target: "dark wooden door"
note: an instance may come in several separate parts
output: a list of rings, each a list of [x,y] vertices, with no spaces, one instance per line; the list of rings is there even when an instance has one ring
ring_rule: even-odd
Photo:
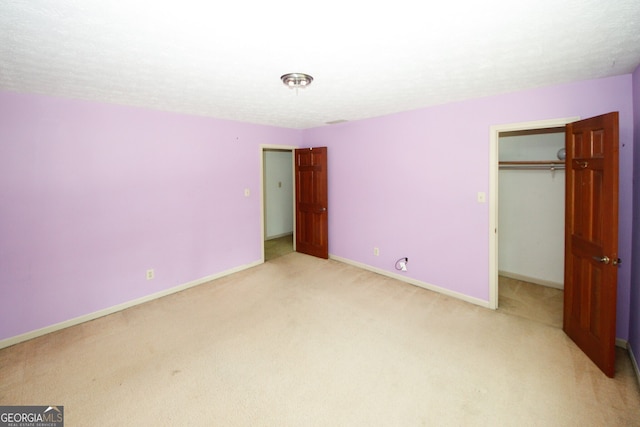
[[[565,277],[563,329],[608,377],[613,377],[615,372],[615,354],[618,242],[618,112],[591,118],[566,125],[566,212],[565,235]]]
[[[322,258],[328,258],[328,205],[327,182],[327,147],[318,147],[320,148],[295,149],[296,199],[296,251]]]

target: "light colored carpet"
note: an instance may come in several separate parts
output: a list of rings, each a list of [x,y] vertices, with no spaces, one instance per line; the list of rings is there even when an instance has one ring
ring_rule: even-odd
[[[538,322],[485,309],[338,262],[291,253],[254,268],[96,320],[0,350],[0,404],[64,404],[67,426],[179,425],[262,426],[504,426],[567,426],[640,425],[640,393],[627,355],[620,351],[615,379],[609,379],[596,368],[559,329]]]
[[[498,311],[507,314],[523,317],[527,319],[543,323],[556,328],[562,328],[563,324],[563,302],[564,294],[563,290],[542,286],[511,278],[499,276],[499,306]]]
[[[265,240],[264,243],[265,257],[265,261],[269,261],[292,252],[293,250],[293,235],[288,235],[273,239]]]

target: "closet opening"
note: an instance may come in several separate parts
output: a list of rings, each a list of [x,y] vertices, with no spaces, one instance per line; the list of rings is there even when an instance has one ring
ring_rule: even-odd
[[[261,150],[261,194],[262,198],[261,205],[261,216],[262,260],[269,261],[295,251],[295,226],[294,203],[295,196],[294,192],[295,186],[293,155],[294,147],[271,145],[262,145]]]
[[[499,273],[524,276],[529,280],[537,278],[537,286],[558,290],[548,285],[564,285],[563,273],[558,280],[558,263],[564,266],[564,224],[563,215],[560,221],[548,226],[557,234],[560,242],[553,252],[559,259],[553,262],[557,267],[550,267],[538,258],[534,261],[526,256],[533,256],[520,249],[508,246],[510,242],[503,242],[506,248],[500,247],[499,243],[505,224],[500,224],[499,206],[503,196],[500,192],[500,175],[506,172],[525,174],[536,173],[546,177],[546,181],[554,181],[564,189],[564,171],[556,164],[558,151],[564,144],[565,125],[581,119],[575,116],[570,117],[514,123],[498,124],[490,126],[489,179],[489,294],[488,309],[499,309]],[[517,226],[518,221],[525,224],[515,228],[515,233],[522,233],[535,225],[539,226],[540,218],[520,209],[520,219],[510,215],[509,211],[520,208],[506,192],[507,204],[502,206],[503,221],[516,221],[506,224],[505,238],[509,239],[509,227]],[[524,199],[523,203],[530,203],[537,199],[546,215],[546,210],[557,210],[557,206],[550,206],[550,196],[542,191],[543,187],[534,185],[518,192]],[[500,138],[512,143],[500,159]],[[521,269],[517,262],[538,266],[533,271]],[[500,169],[500,160],[504,162],[525,162],[511,165],[511,171],[504,163]],[[553,142],[544,141],[555,135]],[[514,186],[514,182],[505,182],[503,184]],[[533,145],[532,140],[543,140]],[[535,249],[539,243],[534,243],[531,248]],[[562,211],[564,211],[564,200],[562,200]],[[555,274],[550,276],[550,270]]]
[[[563,318],[565,199],[565,128],[561,127],[518,130],[499,132],[498,139],[498,249],[498,310],[560,328]]]

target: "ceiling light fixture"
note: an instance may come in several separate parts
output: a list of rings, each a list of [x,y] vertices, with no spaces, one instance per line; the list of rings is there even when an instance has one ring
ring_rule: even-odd
[[[313,80],[313,77],[307,74],[301,73],[288,73],[281,76],[281,79],[284,84],[291,89],[303,89],[310,85]]]

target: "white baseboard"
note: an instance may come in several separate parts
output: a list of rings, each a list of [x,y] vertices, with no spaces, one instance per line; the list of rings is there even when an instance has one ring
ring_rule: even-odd
[[[292,236],[293,232],[291,231],[289,232],[287,232],[271,236],[267,236],[263,239],[266,241],[267,240],[271,240],[276,239],[282,237],[288,236]]]
[[[527,276],[509,272],[499,270],[498,274],[505,277],[540,285],[543,286],[564,290],[564,284],[545,280]]]
[[[251,268],[263,263],[264,261],[260,260],[215,274],[211,275],[146,296],[81,316],[39,329],[16,336],[5,339],[0,341],[0,349],[7,347],[53,332],[102,317],[141,304],[178,292],[188,289],[219,278]]]
[[[330,254],[329,257],[334,260],[348,264],[379,274],[399,280],[416,286],[436,292],[480,306],[485,308],[489,308],[489,302],[460,293],[453,291],[408,277],[403,275],[394,273],[368,265]]]
[[[332,259],[389,277],[417,286],[443,294],[486,308],[490,308],[489,302],[472,297],[427,283],[398,274],[390,272],[358,262],[330,254],[329,257]],[[615,345],[628,350],[633,357],[630,347],[627,341],[620,338],[616,338]],[[639,381],[640,383],[640,374],[638,370],[638,365],[634,364]],[[524,279],[516,278],[518,280],[522,280]],[[530,280],[524,280],[531,282]]]
[[[638,365],[638,362],[636,358],[632,348],[630,344],[627,344],[627,348],[636,376],[639,386],[640,384],[640,369]]]
[[[6,339],[0,341],[0,349],[7,347],[53,332],[60,330],[101,317],[178,292],[260,265],[264,262],[260,260],[211,275],[171,288],[133,300],[114,306],[68,320]],[[368,265],[330,254],[331,259],[389,277],[426,289],[489,309],[489,302],[472,297],[398,274],[384,270]],[[629,343],[625,340],[616,338],[616,346],[627,349],[630,355],[639,384],[640,384],[640,370],[636,359]]]
[[[620,338],[616,338],[615,341],[615,346],[625,349],[628,349],[629,347],[628,341]]]

